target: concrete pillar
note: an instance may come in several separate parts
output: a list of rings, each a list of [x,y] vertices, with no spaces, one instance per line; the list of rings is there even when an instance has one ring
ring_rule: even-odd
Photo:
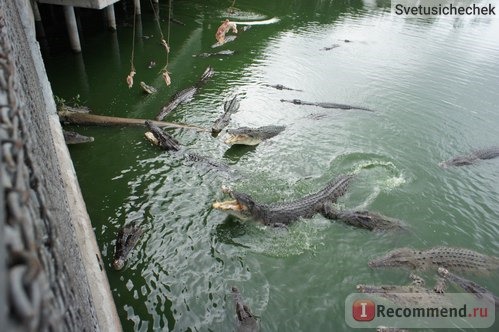
[[[115,29],[116,31],[116,22],[114,10],[114,5],[112,4],[105,8],[106,14],[107,24],[109,28],[110,29],[114,31]]]
[[[41,21],[41,18],[37,3],[36,1],[32,0],[31,0],[31,4],[33,13],[35,20],[36,21]]]
[[[115,66],[114,68],[117,72],[122,69],[121,68],[121,59],[119,43],[117,36],[117,33],[111,33],[107,35],[109,35],[111,48],[112,56],[114,60],[113,62]]]
[[[35,0],[31,0],[31,6],[33,14],[35,21],[35,27],[37,36],[40,40],[46,37],[40,14],[37,3]]]
[[[143,27],[142,22],[141,15],[137,15],[134,19],[135,19],[136,41],[137,45],[141,48],[143,47]]]
[[[63,6],[64,13],[66,21],[66,23],[69,35],[71,47],[74,52],[81,52],[81,47],[76,20],[75,16],[74,7],[72,6]]]
[[[86,69],[82,53],[74,55],[75,66],[75,70],[76,70],[79,83],[79,87],[78,91],[82,91],[80,93],[85,99],[90,93],[90,89],[88,80],[88,76],[86,72]]]
[[[141,11],[140,0],[134,0],[135,14],[137,15],[141,15]]]

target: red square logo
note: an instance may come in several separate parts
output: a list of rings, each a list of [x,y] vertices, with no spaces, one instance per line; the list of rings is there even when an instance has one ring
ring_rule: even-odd
[[[352,308],[352,312],[353,318],[357,321],[372,321],[375,317],[375,304],[373,301],[369,300],[357,300],[353,303]]]

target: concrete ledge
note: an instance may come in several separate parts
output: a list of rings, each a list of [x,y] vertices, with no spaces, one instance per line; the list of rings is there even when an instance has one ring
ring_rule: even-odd
[[[89,285],[92,295],[94,304],[101,331],[121,331],[121,325],[109,285],[105,269],[103,265],[101,256],[81,192],[73,165],[66,145],[64,139],[58,116],[52,113],[49,118],[52,133],[57,155],[62,173],[62,179],[67,193],[68,201],[77,239],[85,267]]]

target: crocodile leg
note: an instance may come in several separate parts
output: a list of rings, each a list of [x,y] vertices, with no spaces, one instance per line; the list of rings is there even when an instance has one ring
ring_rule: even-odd
[[[442,277],[441,277],[439,278],[438,278],[433,288],[434,292],[439,293],[444,293],[447,286],[446,279]]]

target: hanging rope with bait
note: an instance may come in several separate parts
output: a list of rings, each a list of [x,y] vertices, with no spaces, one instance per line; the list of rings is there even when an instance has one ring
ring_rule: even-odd
[[[170,31],[171,25],[170,25],[172,9],[172,2],[173,1],[169,0],[168,17],[168,23],[167,36],[166,41],[160,25],[159,15],[156,10],[156,9],[151,0],[150,1],[151,5],[153,9],[159,32],[160,32],[161,39],[160,43],[165,48],[166,54],[166,63],[162,70],[161,70],[163,78],[167,86],[171,85],[171,80],[169,75],[170,73],[167,69],[169,61],[169,57],[170,49],[169,45],[170,37]]]
[[[132,89],[133,83],[133,78],[136,73],[134,63],[134,59],[135,39],[135,33],[136,13],[136,8],[134,5],[134,10],[133,21],[134,19],[133,26],[133,30],[132,45],[132,49],[130,61],[131,67],[130,72],[126,79],[127,84],[130,90],[131,87]]]

